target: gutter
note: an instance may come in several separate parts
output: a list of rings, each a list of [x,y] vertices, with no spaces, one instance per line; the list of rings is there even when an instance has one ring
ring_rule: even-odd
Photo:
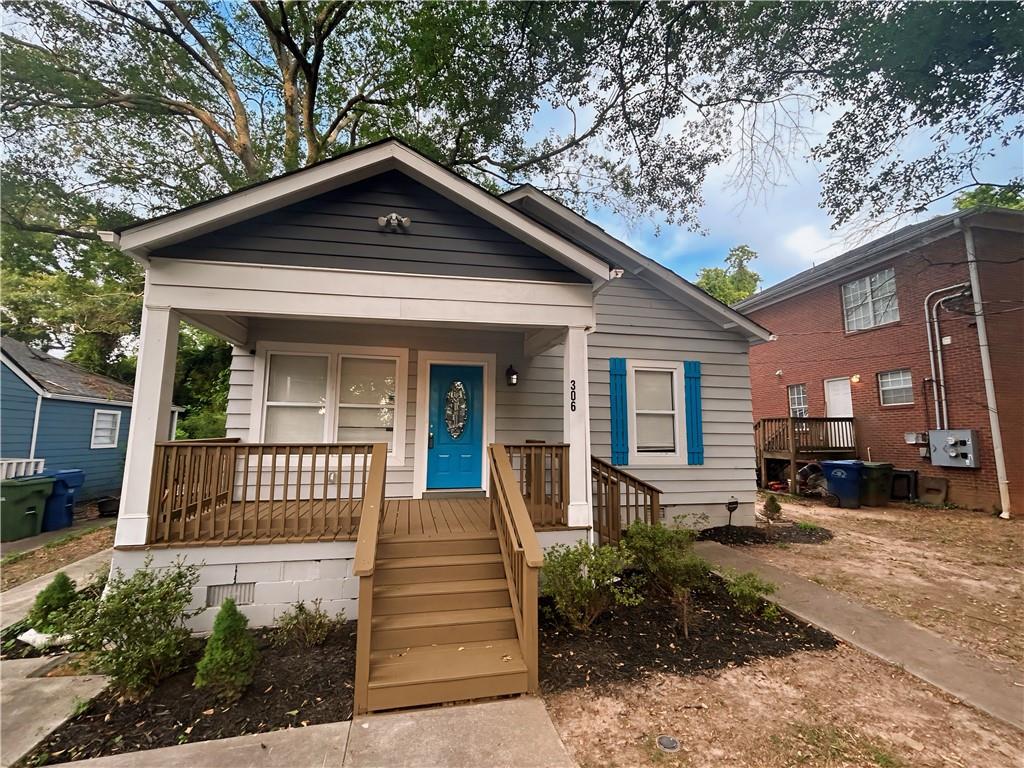
[[[98,231],[97,234],[102,242],[131,256],[143,269],[147,269],[150,265],[149,260],[135,252],[130,250],[124,250],[121,246],[121,235],[117,232],[103,230],[105,231]]]
[[[1000,498],[1001,510],[999,517],[1003,519],[1011,519],[1011,505],[1005,459],[995,390],[987,328],[974,240],[971,228],[958,217],[952,223],[963,232],[964,237],[973,302],[985,390]]]

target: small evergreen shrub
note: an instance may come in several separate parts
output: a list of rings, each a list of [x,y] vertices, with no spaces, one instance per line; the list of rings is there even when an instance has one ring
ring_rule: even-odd
[[[321,607],[322,602],[319,598],[312,601],[312,609],[307,608],[303,601],[296,603],[292,609],[281,614],[277,621],[278,632],[274,636],[274,645],[283,646],[293,642],[303,647],[309,648],[323,645],[332,630],[344,623],[344,611],[340,612],[335,618],[331,618]]]
[[[634,587],[623,580],[623,572],[633,563],[630,554],[624,547],[607,545],[594,547],[584,540],[575,546],[555,545],[545,555],[542,576],[542,594],[551,598],[559,615],[572,627],[584,631],[588,630],[594,621],[614,605],[636,605],[642,602],[642,597]]]
[[[64,615],[69,611],[78,598],[74,581],[69,578],[64,572],[58,572],[50,584],[39,593],[28,616],[29,625],[38,632],[45,633],[59,633],[62,628]]]
[[[777,497],[773,494],[768,494],[763,505],[763,513],[766,519],[770,522],[775,522],[781,517],[782,509]]]
[[[753,572],[740,573],[730,570],[726,570],[722,574],[726,590],[743,613],[753,614],[759,611],[764,597],[775,592],[775,585],[762,579]]]
[[[178,562],[172,566],[156,570],[150,569],[152,559],[148,557],[139,569],[127,576],[119,569],[110,575],[103,597],[79,600],[68,616],[64,631],[72,635],[75,647],[91,652],[91,664],[97,671],[110,677],[112,686],[128,699],[142,698],[163,679],[179,669],[189,651],[190,633],[184,622],[204,609],[188,611],[192,598],[192,589],[199,580],[199,567]]]
[[[248,624],[247,618],[238,610],[234,600],[229,598],[223,602],[214,623],[212,633],[206,644],[203,656],[198,664],[194,685],[198,688],[210,688],[220,698],[226,701],[236,701],[252,681],[257,658],[257,652],[254,639],[247,630]]]

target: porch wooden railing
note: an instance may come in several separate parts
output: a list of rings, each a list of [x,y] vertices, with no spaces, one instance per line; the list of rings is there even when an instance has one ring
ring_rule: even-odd
[[[525,444],[504,444],[518,489],[524,500],[534,526],[539,529],[568,526],[569,458],[569,446],[565,444],[525,443]]]
[[[592,456],[591,465],[594,526],[600,544],[616,544],[621,540],[623,532],[633,522],[638,520],[651,524],[661,523],[660,489],[597,457]]]
[[[249,444],[227,439],[157,442],[154,459],[147,544],[151,545],[246,543],[341,540],[353,538],[378,446],[367,444]]]
[[[543,564],[543,554],[540,546],[507,451],[508,446],[493,444],[488,449],[490,480],[490,501],[492,521],[497,532],[512,604],[512,608],[522,655],[527,668],[528,692],[535,693],[538,689],[539,670],[538,639],[538,593],[540,568]]]
[[[761,419],[755,429],[758,447],[764,453],[787,454],[792,452],[805,453],[837,451],[842,452],[856,451],[855,421],[852,417],[783,417]]]
[[[357,714],[367,713],[372,629],[374,578],[377,544],[383,515],[385,496],[387,444],[374,444],[372,452],[370,471],[363,500],[353,564],[353,574],[359,577],[359,592],[355,670],[355,691],[354,708]]]

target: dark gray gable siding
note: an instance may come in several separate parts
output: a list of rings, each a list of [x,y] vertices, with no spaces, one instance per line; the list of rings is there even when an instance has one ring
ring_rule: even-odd
[[[373,271],[563,282],[587,282],[583,277],[398,171],[391,171],[161,250],[152,255],[183,259],[319,267]],[[384,231],[376,219],[392,212],[411,218],[413,225],[405,232]]]

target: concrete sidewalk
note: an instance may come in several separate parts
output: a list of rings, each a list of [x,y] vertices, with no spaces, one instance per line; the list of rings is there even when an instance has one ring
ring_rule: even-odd
[[[104,565],[109,566],[112,554],[112,548],[94,554],[6,591],[0,593],[0,629],[5,629],[25,617],[31,609],[37,594],[52,581],[56,573],[62,571],[75,581],[79,589],[86,582],[87,578]]]
[[[922,627],[884,612],[853,601],[833,591],[771,565],[756,557],[715,542],[697,542],[694,550],[715,567],[754,572],[776,585],[777,591],[769,598],[791,614],[830,633],[851,645],[895,665],[954,696],[963,702],[1024,731],[1024,674],[1010,665],[1000,665],[982,658]]]
[[[75,762],[76,768],[252,768],[321,768],[330,765],[340,768],[560,768],[575,768],[576,764],[566,752],[540,699],[531,696],[482,703],[358,717],[352,722],[327,724],[112,756]]]

